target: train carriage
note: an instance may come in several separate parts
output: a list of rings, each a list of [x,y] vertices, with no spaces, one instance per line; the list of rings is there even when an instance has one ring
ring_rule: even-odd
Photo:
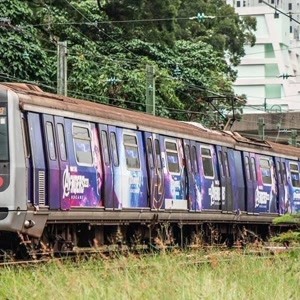
[[[133,236],[141,236],[139,243],[151,242],[162,232],[162,228],[170,228],[164,234],[165,238],[174,235],[173,242],[181,244],[192,240],[193,233],[215,228],[224,236],[237,234],[242,226],[266,234],[275,216],[289,212],[295,213],[300,211],[299,149],[293,147],[267,142],[246,139],[235,133],[211,131],[196,124],[175,121],[77,99],[45,93],[36,86],[21,84],[7,83],[0,85],[0,246],[8,234],[37,238],[56,245],[63,240],[67,245],[88,244],[96,240],[100,244],[132,241]]]

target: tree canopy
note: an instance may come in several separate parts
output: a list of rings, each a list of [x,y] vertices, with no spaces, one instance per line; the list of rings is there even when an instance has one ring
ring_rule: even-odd
[[[220,122],[224,122],[220,116],[230,111],[233,104],[240,107],[243,103],[232,102],[235,96],[231,85],[236,76],[233,67],[237,65],[244,54],[243,44],[255,42],[253,33],[256,25],[252,18],[242,19],[235,13],[233,8],[221,0],[163,0],[84,0],[80,1],[70,0],[37,0],[31,1],[5,0],[0,5],[0,16],[5,17],[0,26],[0,75],[2,81],[22,81],[35,82],[45,89],[56,92],[57,56],[57,41],[68,41],[68,95],[137,110],[145,111],[146,65],[154,66],[156,73],[156,114],[181,120],[199,121],[208,126],[213,126]]]

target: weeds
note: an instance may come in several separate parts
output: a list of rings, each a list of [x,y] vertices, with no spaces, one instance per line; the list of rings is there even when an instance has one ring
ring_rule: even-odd
[[[234,252],[225,252],[201,253],[197,252],[185,253],[166,253],[152,256],[138,257],[131,255],[127,257],[121,257],[111,260],[91,259],[78,262],[54,262],[43,265],[25,268],[7,268],[0,269],[0,299],[51,299],[55,298],[66,299],[162,299],[214,299],[300,299],[300,292],[299,288],[300,274],[299,249],[284,255],[276,255],[271,258],[264,259],[256,256],[247,256]]]

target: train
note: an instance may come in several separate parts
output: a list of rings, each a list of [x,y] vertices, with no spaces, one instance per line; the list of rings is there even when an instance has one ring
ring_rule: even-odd
[[[169,246],[194,246],[203,242],[235,244],[239,241],[252,240],[269,236],[274,228],[273,218],[289,213],[298,213],[300,209],[300,149],[272,142],[246,138],[235,132],[210,130],[197,123],[178,121],[80,99],[45,92],[34,84],[13,83],[0,83],[0,249],[27,253],[33,250],[56,252],[78,249],[104,247],[155,247],[161,244]]]

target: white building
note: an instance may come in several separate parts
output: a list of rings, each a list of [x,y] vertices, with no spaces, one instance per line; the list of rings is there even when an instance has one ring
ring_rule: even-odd
[[[255,17],[257,21],[256,42],[255,47],[245,46],[246,55],[242,58],[241,63],[237,69],[238,73],[238,77],[234,85],[236,94],[245,94],[247,97],[247,105],[244,110],[244,113],[255,113],[267,111],[287,111],[300,110],[300,68],[299,66],[300,60],[299,26],[298,22],[300,13],[300,0],[264,0],[269,4],[276,7],[288,15],[287,16],[275,10],[260,0],[227,0],[227,3],[235,7],[238,14],[242,16],[251,16]],[[292,21],[289,17],[290,13],[296,21]]]

